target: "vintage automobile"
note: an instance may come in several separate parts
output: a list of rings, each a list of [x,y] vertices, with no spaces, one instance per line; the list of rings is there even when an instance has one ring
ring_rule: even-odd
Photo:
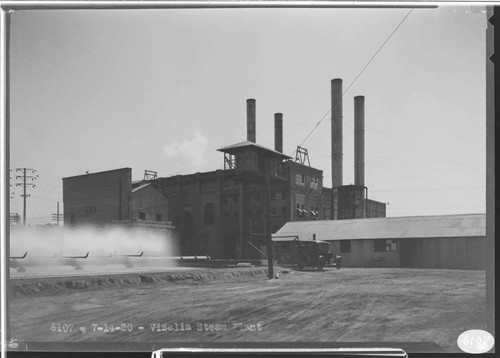
[[[316,240],[301,240],[296,236],[287,236],[285,237],[273,237],[274,256],[278,265],[289,265],[294,266],[301,270],[305,268],[316,268],[320,270],[337,260],[337,264],[341,262],[341,258],[337,257],[333,258],[333,255],[330,251],[330,245],[328,242]]]

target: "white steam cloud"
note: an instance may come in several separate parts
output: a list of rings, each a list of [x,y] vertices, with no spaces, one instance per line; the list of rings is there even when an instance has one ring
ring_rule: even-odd
[[[30,257],[82,256],[89,252],[89,257],[96,256],[125,255],[140,255],[142,251],[144,256],[173,256],[178,255],[176,237],[149,230],[134,228],[120,228],[115,227],[102,229],[92,228],[76,228],[72,229],[66,228],[54,229],[36,228],[27,228],[11,230],[10,239],[10,256],[21,256],[28,251]]]
[[[164,148],[165,155],[169,158],[180,161],[185,161],[191,166],[197,166],[201,165],[206,161],[204,156],[207,150],[208,140],[202,133],[200,129],[196,129],[193,134],[193,138],[190,140],[184,140],[180,142],[175,142],[168,145]]]

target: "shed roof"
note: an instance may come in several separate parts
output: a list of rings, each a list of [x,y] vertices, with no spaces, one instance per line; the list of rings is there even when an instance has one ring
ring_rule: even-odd
[[[284,154],[263,146],[247,140],[242,142],[231,145],[218,149],[217,150],[217,151],[224,152],[231,154],[235,154],[242,150],[242,149],[251,147],[256,148],[259,150],[268,152],[280,157],[283,159],[287,159],[292,158]]]
[[[486,214],[461,214],[459,215],[421,216],[339,220],[298,221],[286,223],[273,237],[298,235],[302,240],[312,239],[314,233],[317,240],[342,240],[365,239],[388,239],[411,238],[477,237],[486,235]]]

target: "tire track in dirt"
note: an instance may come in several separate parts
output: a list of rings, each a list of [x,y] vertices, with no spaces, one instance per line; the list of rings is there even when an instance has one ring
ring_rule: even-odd
[[[480,324],[479,315],[484,308],[478,307],[476,311],[465,310],[484,298],[484,273],[468,272],[453,273],[449,279],[444,272],[424,271],[348,269],[339,271],[327,269],[323,272],[292,272],[282,275],[276,280],[267,280],[264,273],[251,276],[232,276],[211,280],[197,280],[190,276],[188,280],[144,282],[134,285],[110,286],[97,289],[68,290],[51,295],[29,295],[14,297],[10,302],[17,319],[12,323],[16,339],[52,342],[140,342],[148,341],[173,342],[251,341],[255,342],[276,341],[354,341],[383,339],[382,334],[389,332],[402,341],[430,339],[434,335],[440,344],[447,344],[451,347],[454,342],[446,343],[451,339],[456,341],[456,332],[461,324]],[[153,332],[150,325],[154,323],[171,324],[176,322],[223,324],[263,324],[263,331],[236,330],[216,331]],[[135,326],[133,332],[120,332],[98,333],[89,328],[93,324],[113,324],[130,323]],[[49,331],[52,322],[61,323],[72,323],[75,327],[84,326],[88,327],[87,333],[55,334]],[[453,312],[449,302],[460,304],[458,314]],[[138,325],[145,328],[141,331],[137,330]]]

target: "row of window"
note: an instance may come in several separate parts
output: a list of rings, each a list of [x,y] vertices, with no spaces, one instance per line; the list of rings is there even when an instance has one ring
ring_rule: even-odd
[[[318,189],[319,187],[320,179],[315,177],[309,177],[302,174],[298,174],[297,172],[296,177],[296,184],[299,185],[305,185],[308,180],[310,180],[309,181],[311,188]]]
[[[164,221],[163,220],[163,215],[159,213],[156,213],[155,216],[155,221],[160,222]],[[146,221],[146,213],[144,212],[139,212],[138,215],[139,220],[143,220]]]
[[[223,205],[236,204],[238,203],[239,199],[238,200],[238,195],[227,195],[222,198],[222,201]],[[274,192],[272,196],[272,200],[286,200],[287,198],[287,193],[288,192],[285,191],[281,192]],[[251,198],[251,203],[258,204],[256,203],[261,203],[262,199],[262,195],[252,195]]]
[[[312,207],[310,207],[310,211],[306,210],[304,204],[300,204],[298,203],[296,204],[297,206],[296,211],[298,216],[305,216],[309,214],[313,217],[317,217],[319,216],[319,212],[318,208]]]
[[[397,241],[395,240],[374,240],[374,252],[382,252],[397,251],[398,249]],[[341,241],[340,242],[340,252],[343,253],[350,253],[351,251],[351,240],[343,240]]]

